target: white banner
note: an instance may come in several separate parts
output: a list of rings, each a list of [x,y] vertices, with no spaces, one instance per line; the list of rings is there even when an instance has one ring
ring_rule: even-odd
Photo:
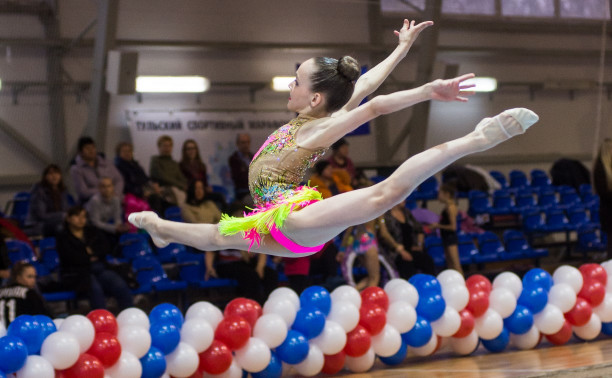
[[[193,139],[197,142],[203,162],[207,165],[209,184],[224,186],[233,194],[233,185],[229,170],[228,159],[236,150],[235,140],[238,133],[247,133],[251,135],[251,150],[254,154],[272,132],[296,116],[291,112],[213,112],[181,111],[174,112],[138,111],[127,111],[127,120],[134,146],[134,157],[144,168],[148,173],[151,156],[158,155],[157,140],[161,135],[168,135],[174,139],[173,157],[176,161],[180,161],[183,142],[188,139]]]

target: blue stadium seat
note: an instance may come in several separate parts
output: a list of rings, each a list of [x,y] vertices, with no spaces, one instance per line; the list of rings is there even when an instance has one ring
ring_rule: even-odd
[[[489,197],[488,193],[481,191],[475,190],[471,190],[468,194],[469,203],[468,214],[473,217],[482,214],[487,214],[491,211],[491,206],[489,201]]]
[[[460,262],[463,265],[470,265],[473,261],[473,256],[478,255],[478,250],[474,242],[473,236],[468,234],[458,234],[458,247]]]
[[[530,246],[524,233],[518,230],[505,230],[503,236],[503,238],[506,252],[502,256],[504,260],[508,260],[524,258],[538,258],[548,256],[548,249],[534,249]]]
[[[501,186],[502,189],[506,189],[509,187],[508,182],[505,176],[502,172],[494,170],[491,170],[489,173]]]
[[[430,235],[425,238],[424,245],[427,252],[432,258],[436,266],[442,267],[446,265],[445,258],[444,247],[441,238],[435,235]]]
[[[158,248],[157,252],[157,256],[158,260],[162,263],[169,263],[177,261],[177,256],[181,254],[187,253],[186,245],[175,243],[171,243],[167,246],[162,248]]]
[[[502,255],[505,251],[504,247],[499,238],[495,233],[489,231],[485,231],[484,233],[478,235],[478,254],[473,257],[473,261],[478,264],[483,263],[498,261],[502,259]]]
[[[169,220],[177,222],[183,222],[183,220],[180,207],[176,206],[170,206],[165,210],[164,215],[165,220]]]
[[[121,250],[122,257],[128,261],[136,258],[145,256],[149,255],[153,255],[152,249],[146,234],[138,233],[125,233],[120,236],[119,243]]]
[[[180,277],[191,286],[194,286],[200,288],[207,288],[230,287],[237,286],[237,282],[231,279],[213,278],[205,279],[206,268],[204,260],[204,253],[185,253],[177,256],[177,262],[180,269]]]
[[[36,261],[36,256],[34,252],[29,244],[23,241],[19,240],[7,240],[5,243],[7,248],[9,260],[13,264],[17,262],[22,261],[29,263]]]
[[[562,232],[574,230],[577,228],[570,224],[565,213],[562,209],[550,209],[545,212],[545,222],[542,229],[545,232]]]
[[[536,200],[534,194],[530,191],[520,190],[516,192],[515,201],[515,207],[517,212],[523,212],[537,209]]]
[[[595,228],[599,227],[599,222],[592,222],[585,207],[578,205],[569,208],[566,210],[569,221],[569,223],[577,228],[587,227],[595,227]]]
[[[551,181],[547,173],[544,171],[540,169],[533,169],[530,173],[530,186],[534,188],[549,187],[551,186]]]
[[[415,200],[432,200],[437,198],[438,192],[438,181],[435,176],[431,176],[419,185],[413,193]]]
[[[19,227],[24,227],[27,217],[29,210],[30,196],[31,196],[30,192],[22,191],[16,193],[11,200],[7,202],[5,209],[5,214],[10,218],[18,222]]]
[[[566,209],[573,206],[580,204],[582,202],[580,197],[574,188],[568,187],[559,191],[559,207]]]
[[[585,256],[589,252],[603,252],[607,250],[607,235],[598,228],[591,226],[586,226],[578,228],[577,233],[578,238],[577,247],[577,251],[582,252]]]
[[[517,210],[515,206],[514,201],[509,191],[504,189],[496,190],[493,194],[493,204],[489,211],[490,214],[494,215],[515,214]]]
[[[514,188],[516,189],[523,188],[529,186],[529,182],[527,176],[523,171],[517,170],[513,170],[509,172],[510,185],[509,183],[510,188]]]
[[[551,188],[542,188],[538,191],[537,198],[537,205],[541,210],[545,210],[550,208],[554,208],[558,207],[558,201],[556,192]]]
[[[182,290],[188,287],[187,282],[183,281],[174,281],[169,279],[160,262],[153,256],[136,257],[132,262],[132,266],[136,274],[137,280],[141,287],[142,288],[147,288],[149,287],[156,291],[163,291]]]
[[[540,211],[536,209],[526,211],[522,213],[522,221],[523,229],[528,233],[534,233],[543,232],[544,220]]]
[[[580,196],[584,198],[585,195],[588,195],[593,194],[593,189],[591,184],[586,184],[586,183],[580,185],[578,191],[580,195]]]

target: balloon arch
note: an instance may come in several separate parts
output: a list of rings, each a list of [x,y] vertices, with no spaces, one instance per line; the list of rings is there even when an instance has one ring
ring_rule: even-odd
[[[410,355],[429,356],[446,343],[457,355],[470,355],[481,344],[490,352],[500,352],[511,346],[521,350],[534,349],[544,337],[553,345],[565,345],[574,335],[580,340],[593,340],[601,334],[612,335],[612,271],[612,260],[601,264],[584,264],[579,269],[566,265],[558,267],[552,276],[540,268],[529,270],[522,279],[512,272],[499,273],[492,282],[478,273],[465,280],[457,271],[445,270],[437,276],[418,274],[408,280],[392,279],[383,288],[373,287],[360,292],[349,286],[340,286],[330,293],[320,286],[309,287],[299,296],[289,288],[279,288],[272,292],[264,306],[245,298],[234,298],[223,311],[206,301],[192,304],[184,316],[176,306],[165,303],[154,307],[149,315],[137,308],[125,309],[116,318],[107,310],[94,310],[86,316],[76,315],[54,320],[42,315],[17,317],[6,330],[0,327],[0,376],[33,377],[200,377],[205,376],[242,377],[245,371],[253,377],[279,377],[293,370],[301,375],[334,374],[345,368],[353,372],[364,372],[370,369],[378,357],[385,365],[399,365]]]

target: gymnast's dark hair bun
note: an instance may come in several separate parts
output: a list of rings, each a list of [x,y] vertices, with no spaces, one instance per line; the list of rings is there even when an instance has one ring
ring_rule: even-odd
[[[344,56],[338,60],[337,69],[340,75],[344,76],[346,78],[350,81],[355,81],[360,75],[360,68],[357,60],[349,56]]]

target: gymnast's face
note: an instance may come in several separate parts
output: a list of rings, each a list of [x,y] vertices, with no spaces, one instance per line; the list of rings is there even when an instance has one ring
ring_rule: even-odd
[[[287,106],[288,110],[300,113],[306,112],[311,106],[311,101],[315,95],[315,94],[310,91],[311,85],[310,77],[312,72],[315,70],[314,59],[310,59],[303,63],[302,63],[296,72],[296,78],[289,86],[290,92]]]

